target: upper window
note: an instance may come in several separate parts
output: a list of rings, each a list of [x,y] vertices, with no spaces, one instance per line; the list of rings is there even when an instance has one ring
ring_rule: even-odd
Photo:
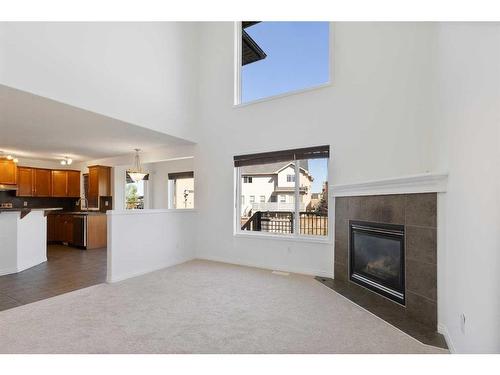
[[[169,183],[168,188],[168,197],[169,203],[168,207],[171,209],[194,209],[194,172],[190,171],[189,172],[171,173],[168,174]]]
[[[244,21],[241,25],[241,52],[239,81],[237,85],[237,104],[243,103],[318,86],[329,82],[329,22],[266,22]]]
[[[237,231],[264,232],[297,236],[328,236],[329,221],[328,204],[328,172],[329,146],[315,147],[258,154],[234,156],[234,163],[237,174],[236,198],[245,196],[250,193],[260,196],[259,202],[255,202],[255,195],[251,195],[248,203],[241,199],[235,204],[238,213],[236,220]],[[255,177],[255,184],[249,185],[244,183],[246,177]],[[261,184],[261,180],[267,182]]]

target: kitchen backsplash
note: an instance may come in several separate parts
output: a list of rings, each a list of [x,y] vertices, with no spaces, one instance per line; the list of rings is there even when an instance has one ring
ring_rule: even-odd
[[[74,210],[78,208],[76,205],[78,198],[66,198],[44,197],[17,197],[15,191],[0,191],[0,203],[12,203],[13,208],[21,208],[25,207],[32,208],[41,208],[60,207],[68,211]],[[24,202],[28,202],[26,206],[24,206]]]

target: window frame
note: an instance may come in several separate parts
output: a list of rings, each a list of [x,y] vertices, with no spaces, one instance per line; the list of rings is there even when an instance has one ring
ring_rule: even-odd
[[[233,234],[234,237],[252,238],[262,238],[291,241],[333,244],[334,218],[334,208],[333,206],[334,200],[331,196],[330,187],[327,192],[328,210],[328,236],[300,234],[300,223],[298,219],[294,221],[294,234],[275,234],[267,232],[257,231],[245,231],[241,230],[241,212],[242,204],[240,198],[242,193],[241,188],[243,184],[242,181],[241,167],[233,167],[234,171],[234,190]],[[295,185],[294,200],[295,206],[295,213],[300,211],[300,178],[295,178]],[[327,159],[327,177],[328,187],[332,186],[330,182],[330,156]],[[296,177],[300,172],[300,168],[298,163],[294,163]],[[279,201],[279,196],[276,201]]]
[[[329,48],[328,55],[329,59],[328,64],[328,79],[326,82],[301,89],[294,90],[287,92],[245,102],[241,102],[241,67],[242,59],[241,55],[242,51],[242,21],[234,22],[234,48],[233,79],[234,83],[233,102],[233,108],[237,108],[283,98],[290,96],[326,88],[333,86],[333,52],[334,30],[334,26],[332,22],[329,22]]]
[[[193,195],[196,193],[195,188],[195,184],[196,184],[195,180],[194,171],[186,171],[182,172],[169,172],[167,175],[167,209],[172,210],[187,211],[196,209],[196,205],[195,196],[193,196],[193,208],[183,208],[173,207],[178,204],[175,200],[175,196],[177,185],[177,180],[184,178],[193,178]]]

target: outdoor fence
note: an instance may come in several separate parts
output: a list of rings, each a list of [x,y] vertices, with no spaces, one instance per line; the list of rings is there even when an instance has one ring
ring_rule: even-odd
[[[293,212],[277,211],[257,211],[249,219],[242,219],[242,223],[241,230],[258,231],[283,234],[290,234],[294,233],[294,228],[295,216]],[[314,212],[299,212],[299,224],[300,234],[305,235],[313,235],[328,236],[328,216]]]

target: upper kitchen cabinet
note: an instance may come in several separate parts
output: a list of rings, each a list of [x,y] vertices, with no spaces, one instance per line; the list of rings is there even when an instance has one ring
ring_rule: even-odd
[[[78,171],[74,171],[70,170],[72,171],[67,171],[67,182],[68,180],[67,195],[69,197],[80,197],[80,172]]]
[[[78,171],[56,170],[52,170],[51,178],[52,180],[51,187],[52,185],[51,194],[52,197],[80,197],[80,172]]]
[[[33,168],[25,167],[18,167],[17,172],[17,176],[18,188],[17,193],[16,191],[17,196],[22,196],[27,197],[34,196],[35,190],[35,183],[34,185],[35,178],[35,174],[34,176],[35,171]]]
[[[17,165],[12,160],[4,159],[0,159],[0,184],[11,185],[16,185],[17,183]]]
[[[17,196],[26,197],[51,197],[51,185],[52,175],[50,169],[43,169],[27,167],[18,167],[17,171],[18,177],[17,176],[18,184]]]
[[[51,197],[51,184],[52,186],[51,179],[52,175],[50,169],[34,169],[34,196],[41,197]]]
[[[56,170],[52,170],[52,188],[51,195],[54,197],[66,197],[67,195],[67,173],[66,171]]]
[[[97,208],[99,205],[99,197],[104,196],[111,196],[111,167],[97,165],[93,166],[89,166],[88,187],[88,203],[89,207],[93,208]]]

